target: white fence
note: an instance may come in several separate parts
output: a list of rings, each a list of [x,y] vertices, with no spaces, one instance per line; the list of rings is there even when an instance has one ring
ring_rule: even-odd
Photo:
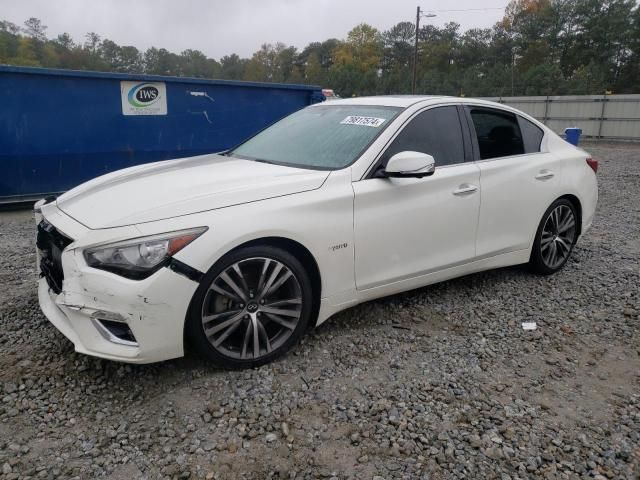
[[[636,94],[623,95],[565,96],[500,97],[493,97],[484,99],[506,104],[525,112],[542,122],[558,133],[562,135],[567,127],[578,127],[582,129],[582,135],[590,138],[603,139],[635,140],[640,141],[640,95]]]

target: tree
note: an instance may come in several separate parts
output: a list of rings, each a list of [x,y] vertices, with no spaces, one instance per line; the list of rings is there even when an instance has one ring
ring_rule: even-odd
[[[222,57],[220,61],[221,66],[221,70],[220,74],[223,79],[235,80],[239,80],[244,78],[244,71],[246,66],[247,60],[240,58],[237,54],[233,54]]]
[[[608,87],[613,90],[617,89],[619,78],[625,64],[632,54],[630,48],[633,41],[633,23],[629,20],[634,18],[634,7],[637,15],[637,6],[635,0],[582,0],[576,4],[575,17],[579,27],[576,33],[576,46],[580,52],[580,64],[584,65],[593,61],[597,64],[605,65],[608,70]]]
[[[67,50],[72,50],[77,47],[69,33],[65,32],[59,35],[51,42],[54,44],[59,46],[62,51]]]
[[[640,77],[640,7],[636,7],[633,14],[630,18],[629,32],[628,37],[628,56],[621,67],[616,87],[618,91],[637,93],[638,87],[638,80]]]
[[[18,60],[19,58],[20,65],[31,66],[41,66],[39,62],[36,54],[34,42],[32,38],[26,37],[20,37],[18,41],[18,46],[16,54]]]
[[[253,54],[252,58],[246,64],[243,79],[253,81],[272,81],[275,61],[275,53],[273,45],[269,44],[263,44],[259,50]]]
[[[346,41],[339,43],[334,51],[334,61],[331,67],[329,76],[331,87],[347,95],[361,95],[375,92],[378,88],[378,76],[382,62],[383,46],[383,40],[379,31],[368,24],[363,23],[357,26],[348,33]]]
[[[212,78],[219,75],[221,71],[220,65],[217,61],[208,58],[205,54],[198,50],[189,49],[182,52],[180,56],[181,74],[187,76],[205,78]]]
[[[41,42],[45,42],[47,40],[46,33],[47,26],[43,25],[41,21],[34,17],[32,17],[24,22],[24,26],[25,26],[23,30],[26,35],[34,40]]]
[[[19,33],[20,29],[13,23],[4,21],[0,21],[0,63],[15,63],[18,51],[19,37]]]
[[[263,44],[247,63],[245,67],[244,76],[245,80],[261,81],[282,82],[287,81],[298,67],[295,62],[298,53],[294,47],[287,47],[282,43],[278,43],[274,45],[270,44]],[[302,77],[297,71],[295,76]]]
[[[104,39],[100,44],[99,53],[103,61],[113,70],[117,71],[120,65],[120,46],[114,42],[108,39]],[[89,47],[88,50],[92,50]]]
[[[470,29],[461,36],[457,56],[458,65],[465,69],[470,68],[485,70],[493,63],[491,60],[491,29]]]
[[[1,21],[0,19],[0,32],[7,33],[15,36],[19,34],[20,30],[18,26],[11,22],[7,21]]]
[[[522,85],[519,89],[519,94],[530,95],[551,95],[562,89],[563,79],[561,70],[557,63],[542,63],[542,64],[534,66],[526,71],[523,75],[522,80]]]
[[[146,73],[161,75],[178,75],[180,70],[179,63],[179,57],[176,55],[163,48],[159,49],[152,47],[145,52],[142,57],[142,64]]]
[[[294,81],[291,79],[298,79],[298,81],[302,79],[301,68],[302,70],[302,65],[298,63],[298,53],[296,48],[292,46],[286,47],[282,44],[278,44],[282,46],[277,52],[276,61],[276,81],[283,82],[287,82]]]
[[[94,32],[90,32],[85,35],[85,41],[84,48],[90,52],[91,54],[95,54],[100,44],[100,36]]]
[[[120,48],[119,63],[117,71],[127,73],[133,73],[141,71],[143,63],[141,54],[137,48],[133,46],[123,46]]]
[[[384,45],[384,63],[387,68],[396,67],[410,67],[413,60],[413,55],[415,35],[415,24],[408,22],[402,22],[397,24],[387,31],[382,34]]]
[[[411,85],[415,32],[415,25],[410,22],[402,22],[397,24],[387,31],[382,33],[383,45],[383,51],[381,63],[381,74],[376,92],[385,94],[394,93],[411,93]]]
[[[565,79],[562,89],[558,93],[564,94],[583,95],[602,94],[607,88],[607,71],[592,62],[588,65],[583,65],[577,68],[569,77]]]
[[[417,87],[423,93],[477,96],[504,96],[512,93],[534,95],[584,93],[601,93],[606,90],[622,93],[638,93],[640,73],[640,10],[636,0],[512,0],[507,7],[504,17],[491,28],[462,31],[457,23],[423,26],[418,33],[419,55]],[[38,18],[29,18],[21,29],[11,22],[0,20],[0,63],[23,65],[199,77],[316,84],[335,89],[342,96],[410,92],[415,29],[411,22],[401,22],[382,33],[369,24],[356,25],[343,40],[333,38],[310,43],[299,53],[295,47],[280,43],[263,45],[248,59],[234,54],[226,55],[218,61],[195,49],[184,50],[179,55],[162,48],[151,47],[143,53],[133,46],[122,46],[93,32],[88,33],[80,46],[67,32],[49,40],[46,35],[47,28]]]
[[[344,63],[351,60],[359,70],[364,71],[368,71],[379,68],[381,63],[383,44],[382,36],[378,30],[366,23],[362,23],[350,31],[347,36],[347,40],[338,47],[335,54],[337,62]]]
[[[324,75],[317,55],[314,51],[313,53],[309,54],[306,60],[305,69],[305,79],[308,83],[313,84],[323,84]]]

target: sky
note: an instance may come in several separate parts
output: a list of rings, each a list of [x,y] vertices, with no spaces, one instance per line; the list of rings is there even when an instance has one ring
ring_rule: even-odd
[[[86,33],[92,31],[121,45],[132,45],[142,50],[151,46],[162,47],[176,53],[189,48],[203,51],[209,57],[217,59],[232,52],[247,58],[264,43],[282,42],[302,49],[310,42],[334,38],[344,39],[351,28],[362,22],[368,23],[381,30],[385,30],[401,21],[414,21],[418,4],[425,11],[434,11],[437,16],[433,18],[423,18],[421,22],[428,22],[440,26],[451,21],[461,24],[462,30],[477,27],[490,27],[501,18],[508,0],[251,0],[0,0],[0,18],[21,25],[28,17],[37,17],[48,27],[47,34],[51,38],[68,31],[76,41],[83,41]],[[480,8],[495,8],[486,10],[452,11]]]

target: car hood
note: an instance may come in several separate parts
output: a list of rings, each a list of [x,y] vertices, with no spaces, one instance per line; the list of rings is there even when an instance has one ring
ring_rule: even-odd
[[[132,167],[102,176],[85,183],[60,196],[57,201],[58,208],[89,228],[94,229],[109,228],[159,220],[312,190],[319,188],[327,178],[329,172],[288,167],[213,154],[176,160],[170,160]]]

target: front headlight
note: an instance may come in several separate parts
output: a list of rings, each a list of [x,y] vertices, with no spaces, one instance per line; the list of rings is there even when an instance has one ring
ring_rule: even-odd
[[[170,258],[206,231],[208,227],[200,227],[191,229],[144,237],[88,248],[84,252],[84,256],[87,263],[91,267],[108,271],[132,279],[142,279],[148,277],[168,262]]]

